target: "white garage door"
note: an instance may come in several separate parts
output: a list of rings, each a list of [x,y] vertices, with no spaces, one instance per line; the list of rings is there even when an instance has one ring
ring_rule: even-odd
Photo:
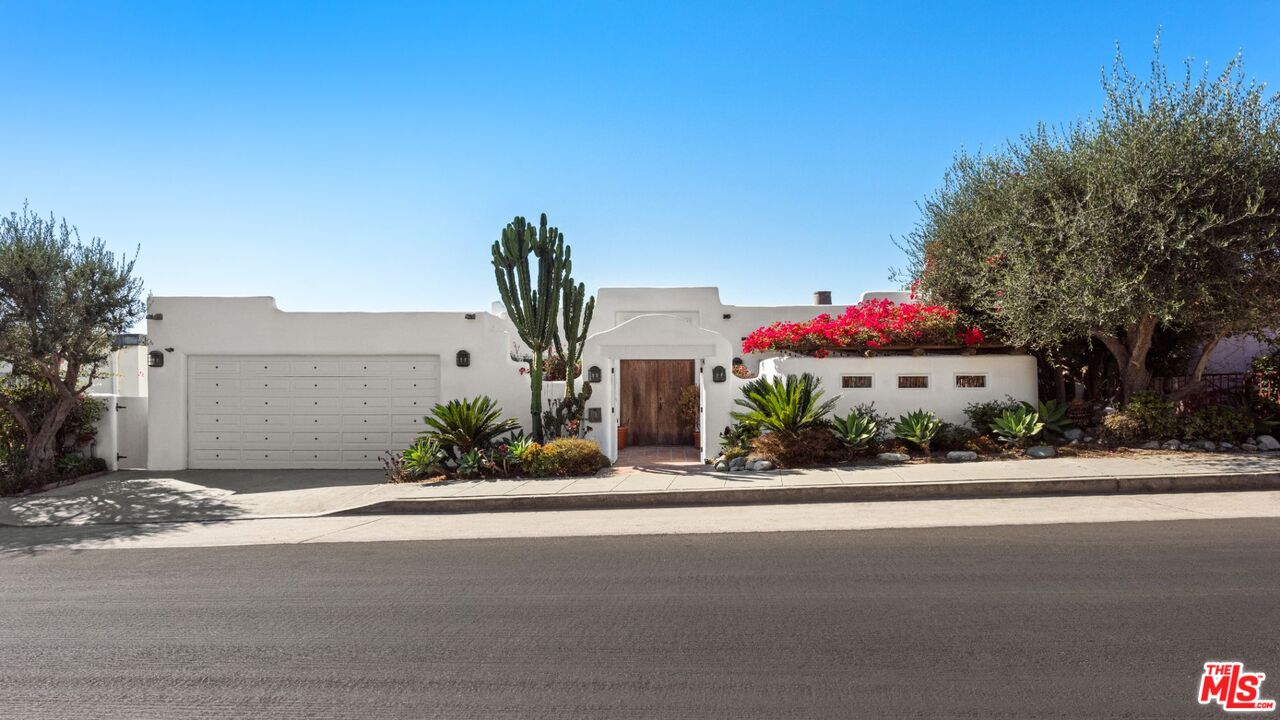
[[[192,468],[378,468],[383,451],[406,448],[424,427],[422,418],[439,399],[440,356],[276,356],[193,356],[188,359],[188,465]]]

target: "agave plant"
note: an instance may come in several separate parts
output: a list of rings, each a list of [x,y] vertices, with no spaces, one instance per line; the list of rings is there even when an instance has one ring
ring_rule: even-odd
[[[436,440],[450,458],[456,460],[472,450],[482,450],[488,448],[495,439],[518,428],[519,424],[515,419],[503,418],[501,408],[487,395],[451,401],[444,405],[436,405],[424,420],[429,429],[422,435]]]
[[[992,425],[992,429],[1002,441],[1009,443],[1022,444],[1038,435],[1044,430],[1045,426],[1036,410],[1028,406],[1008,410],[996,418]]]
[[[855,450],[864,448],[879,436],[879,424],[873,416],[860,413],[855,410],[843,418],[837,416],[833,419],[831,431],[847,447]]]
[[[419,437],[416,442],[405,450],[402,455],[402,465],[406,474],[415,477],[422,477],[438,472],[445,457],[445,453],[438,440],[432,437]]]
[[[897,437],[915,444],[925,452],[929,452],[931,442],[941,429],[943,425],[942,421],[932,412],[922,409],[900,416],[894,428],[894,433]]]
[[[521,462],[524,457],[536,444],[531,438],[521,436],[507,441],[508,450],[516,462]]]
[[[1043,429],[1051,433],[1061,436],[1074,425],[1067,417],[1068,405],[1054,400],[1040,402],[1037,407],[1027,403],[1023,403],[1024,408],[1037,413],[1039,420],[1043,425]]]
[[[478,448],[473,448],[459,456],[458,461],[457,474],[461,477],[475,477],[481,475],[487,467],[489,463],[483,452]]]
[[[789,375],[784,378],[774,377],[762,377],[745,384],[742,389],[744,397],[735,401],[745,412],[732,412],[732,416],[737,422],[762,430],[795,433],[822,422],[835,406],[837,399],[822,400],[823,392],[820,388],[820,380],[809,372],[799,376]]]

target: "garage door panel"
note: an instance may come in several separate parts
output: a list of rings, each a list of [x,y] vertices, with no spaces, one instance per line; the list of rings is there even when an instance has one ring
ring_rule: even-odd
[[[302,447],[307,448],[318,447],[331,448],[340,446],[342,439],[341,433],[335,432],[295,432],[292,435],[292,443],[294,447]]]
[[[213,449],[221,449],[238,448],[243,444],[240,432],[210,431],[197,431],[192,433],[193,442],[204,448]]]
[[[191,416],[190,423],[192,428],[198,430],[215,430],[221,428],[239,428],[242,422],[240,415],[236,414],[212,414],[196,413]]]
[[[438,388],[438,378],[391,378],[391,388],[394,392],[419,394],[435,392]]]
[[[439,361],[432,359],[414,359],[410,360],[397,360],[390,362],[390,376],[397,378],[419,378],[426,379],[439,377]]]
[[[193,376],[212,376],[235,377],[241,375],[241,363],[237,360],[192,358],[190,362],[190,371]]]
[[[402,413],[413,412],[428,413],[433,406],[438,403],[438,399],[434,397],[418,396],[413,396],[405,397],[397,396],[391,398],[391,408]]]
[[[245,360],[242,364],[242,375],[249,378],[260,377],[284,377],[294,374],[291,361],[269,358],[253,358]]]
[[[240,379],[228,378],[191,378],[190,390],[191,396],[235,396],[239,394],[241,389]]]
[[[212,414],[234,412],[242,409],[241,399],[237,397],[193,397],[190,401],[192,411]]]
[[[391,365],[389,361],[379,360],[349,360],[342,362],[341,371],[342,376],[363,377],[384,377],[389,375]]]
[[[188,419],[189,463],[192,467],[315,468],[333,467],[378,468],[383,451],[402,449],[416,439],[417,432],[423,429],[422,415],[438,402],[440,366],[439,356],[212,356],[188,358]]]
[[[291,398],[291,407],[295,413],[314,414],[325,414],[341,412],[342,407],[340,398],[335,397],[306,396]]]
[[[396,414],[391,417],[391,427],[396,430],[416,429],[420,430],[426,427],[421,415]]]

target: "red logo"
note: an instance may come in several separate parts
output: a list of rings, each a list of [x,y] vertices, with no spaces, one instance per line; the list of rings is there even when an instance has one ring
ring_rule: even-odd
[[[1243,663],[1211,661],[1205,663],[1200,685],[1198,701],[1203,705],[1218,703],[1226,712],[1264,712],[1276,710],[1276,700],[1261,698],[1261,685],[1266,676],[1262,673],[1246,672]]]

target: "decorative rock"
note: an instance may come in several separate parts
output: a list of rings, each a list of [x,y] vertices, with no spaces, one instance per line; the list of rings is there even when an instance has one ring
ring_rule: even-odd
[[[1027,449],[1026,453],[1029,457],[1041,459],[1046,458],[1052,458],[1056,456],[1056,450],[1050,446],[1034,446]]]
[[[1166,450],[1180,450],[1181,444],[1177,439],[1172,439],[1163,443],[1161,447]]]
[[[1241,446],[1241,450],[1248,452],[1258,452],[1260,448],[1258,445],[1251,443],[1243,443]]]
[[[738,456],[729,462],[728,467],[730,471],[741,470],[746,466],[747,461],[746,457]]]
[[[1140,446],[1143,449],[1160,449],[1161,445],[1158,441],[1152,440]]]
[[[727,463],[722,460],[714,464],[715,471],[723,472],[728,471],[729,467],[728,463]]]
[[[759,460],[752,464],[752,469],[756,471],[766,471],[774,469],[774,463],[767,460]]]
[[[909,460],[909,456],[903,453],[885,452],[887,453],[880,453],[877,457],[879,462],[887,464],[898,464],[907,462]]]
[[[946,454],[946,462],[967,462],[976,461],[978,457],[977,453],[973,451],[967,451],[962,450],[958,451],[951,451]]]
[[[1261,450],[1268,451],[1280,450],[1280,442],[1274,436],[1268,435],[1259,435],[1257,438],[1257,444]]]
[[[1096,439],[1091,436],[1086,436],[1082,438],[1082,442],[1087,444],[1088,443],[1093,443]]]
[[[1212,451],[1217,450],[1217,443],[1209,440],[1204,440],[1195,444],[1195,449],[1207,451]]]
[[[1218,445],[1218,449],[1224,451],[1233,451],[1237,448],[1231,443],[1227,442],[1220,442]]]
[[[1063,432],[1063,437],[1069,441],[1078,441],[1084,437],[1084,431],[1078,428],[1072,428]]]

